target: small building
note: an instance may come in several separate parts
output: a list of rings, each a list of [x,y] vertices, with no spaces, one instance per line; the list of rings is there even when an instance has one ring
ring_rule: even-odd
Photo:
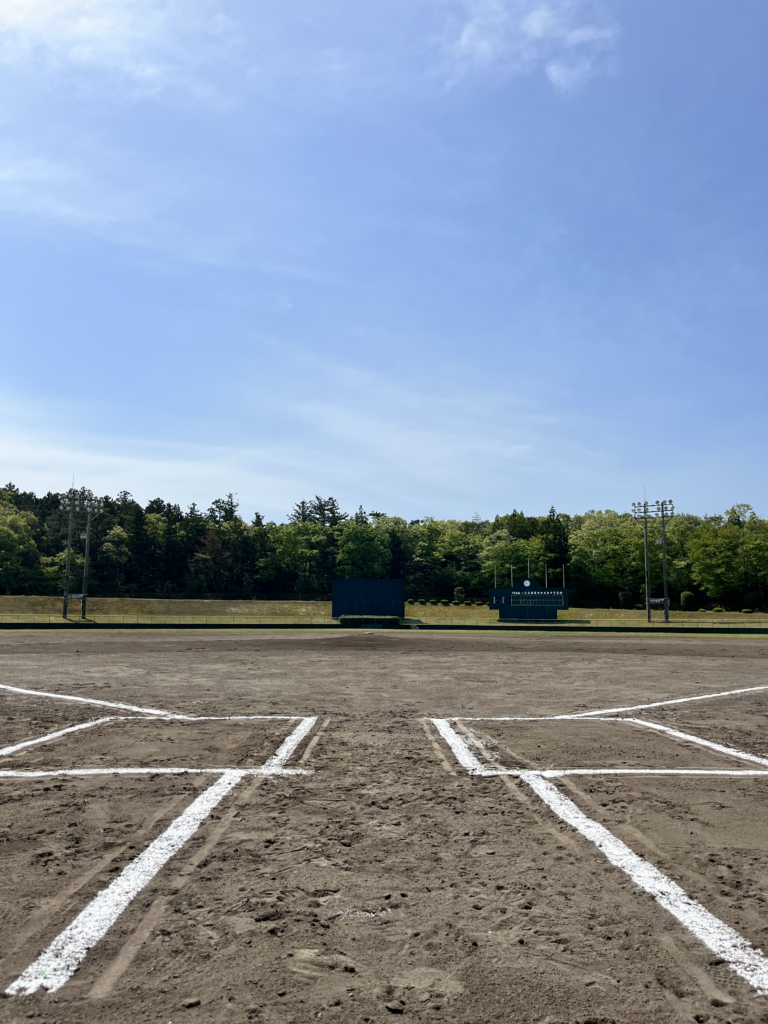
[[[350,615],[357,616],[392,617],[404,618],[405,613],[405,581],[401,579],[333,579],[332,584],[332,617],[337,618]]]
[[[489,589],[489,607],[499,611],[499,620],[556,620],[558,610],[569,608],[568,589],[561,587],[544,587],[535,579],[529,577],[513,587],[493,588]]]

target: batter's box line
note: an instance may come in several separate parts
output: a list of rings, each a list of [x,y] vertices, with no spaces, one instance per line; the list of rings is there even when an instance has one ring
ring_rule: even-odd
[[[197,797],[177,819],[134,860],[130,862],[110,885],[100,892],[72,922],[6,990],[8,996],[31,994],[41,989],[53,992],[62,987],[78,968],[90,949],[103,937],[139,892],[146,887],[171,857],[181,849],[220,802],[241,780],[259,770],[236,769],[224,771],[216,782]],[[284,765],[316,723],[317,717],[303,717],[277,750],[260,768],[263,774],[278,774],[285,770]]]
[[[578,769],[555,771],[523,771],[491,770],[484,767],[445,718],[429,720],[449,746],[460,765],[471,775],[514,775],[533,790],[553,813],[595,845],[611,864],[623,871],[636,885],[651,896],[733,971],[763,996],[768,996],[768,959],[746,939],[692,898],[675,882],[633,851],[606,828],[583,813],[575,803],[558,790],[548,778],[566,774],[607,774],[607,769]],[[646,774],[643,770],[610,770],[612,774]],[[704,774],[703,771],[683,770],[665,770],[675,774]],[[766,774],[758,771],[740,771],[731,774],[738,775]]]
[[[675,739],[695,744],[727,756],[768,767],[768,759],[657,723],[636,718],[600,717],[591,716],[587,721],[626,723],[661,732]],[[449,723],[454,722],[563,721],[580,721],[584,719],[521,718],[517,719],[507,718],[453,718],[430,720],[440,732],[439,722],[445,723],[452,734],[466,747],[466,741],[460,739]],[[559,773],[572,774],[587,774],[591,771],[600,774],[615,772],[626,774],[648,772],[648,769],[564,769]],[[501,769],[487,769],[475,758],[477,770],[473,770],[470,774],[508,774],[517,775],[520,771]],[[693,770],[685,769],[664,769],[663,774],[688,774]],[[735,774],[719,770],[702,770],[695,770],[695,774]],[[482,750],[482,744],[473,737],[472,742]],[[441,732],[445,740],[451,745],[448,735]],[[753,772],[747,774],[755,775],[764,773]]]
[[[182,724],[192,724],[203,721],[251,721],[255,720],[276,721],[293,721],[298,720],[303,716],[277,716],[255,715],[221,716],[209,716],[180,719],[171,716],[109,716],[71,726],[34,738],[17,743],[0,749],[0,756],[10,756],[26,748],[37,745],[52,742],[62,737],[76,732],[111,723],[129,721],[156,722],[167,721],[177,725]]]

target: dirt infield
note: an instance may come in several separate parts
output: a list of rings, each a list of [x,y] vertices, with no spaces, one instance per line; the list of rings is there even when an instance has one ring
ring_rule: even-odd
[[[768,640],[398,633],[169,633],[0,633],[0,838],[2,842],[0,989],[36,988],[0,998],[0,1022],[247,1022],[378,1024],[397,1016],[424,1022],[575,1024],[690,1022],[768,1024],[768,960],[754,951],[768,946]],[[71,925],[96,906],[80,937],[110,908],[114,918],[98,939],[79,940]],[[157,856],[150,876],[113,908],[147,850]],[[53,947],[68,965],[55,987],[45,957]],[[747,692],[629,711],[620,709],[735,690]],[[610,861],[610,842],[636,856],[635,868]],[[666,907],[684,889],[679,917]],[[44,743],[20,745],[71,728]],[[610,836],[601,848],[589,830]]]

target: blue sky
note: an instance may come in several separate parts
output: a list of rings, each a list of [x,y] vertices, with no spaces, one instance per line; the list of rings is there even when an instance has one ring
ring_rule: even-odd
[[[82,483],[98,492],[202,504],[234,490],[244,511],[283,520],[294,502],[317,493],[406,518],[491,516],[509,511],[627,509],[637,498],[673,497],[678,509],[707,514],[744,500],[768,516],[764,463],[768,242],[766,143],[768,8],[758,0],[599,0],[5,0],[0,10],[0,227],[2,338],[0,385],[0,477],[40,492]]]

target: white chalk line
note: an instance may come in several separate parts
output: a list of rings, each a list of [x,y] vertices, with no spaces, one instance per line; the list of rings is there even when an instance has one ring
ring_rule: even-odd
[[[594,716],[613,715],[625,712],[659,707],[689,702],[713,699],[728,696],[759,691],[768,689],[768,684],[752,687],[673,699],[624,707],[602,709],[585,712],[573,713],[550,716],[502,716],[480,717],[452,716],[446,721],[493,721],[497,722],[516,721],[550,721],[580,719]]]
[[[678,739],[696,744],[729,756],[768,766],[768,759],[755,755],[677,730],[664,725],[633,718],[613,720],[630,722],[637,725],[664,733]]]
[[[317,722],[317,716],[303,718],[299,724],[283,742],[276,752],[263,764],[261,771],[268,772],[277,768],[281,768],[294,752],[298,746]]]
[[[156,709],[140,707],[128,704],[72,695],[46,692],[17,687],[6,684],[0,684],[0,689],[22,694],[114,708],[120,710],[129,710],[145,715],[182,721],[218,721],[261,719],[294,720],[302,716],[291,715],[193,716]]]
[[[148,715],[183,720],[191,720],[192,716],[173,713],[157,709],[145,708],[123,703],[83,697],[72,695],[67,695],[27,689],[0,683],[0,689],[31,696],[43,697],[112,708],[133,711]]]
[[[133,899],[153,878],[169,859],[183,846],[222,799],[242,779],[242,773],[233,771],[224,775],[195,800],[142,854],[124,868],[118,877],[95,897],[70,925],[61,932],[46,949],[6,990],[7,995],[31,994],[42,988],[50,992],[58,990],[73,974],[90,949],[102,938]]]
[[[733,690],[673,699],[625,707],[611,708],[564,715],[552,716],[553,720],[586,718],[586,717],[617,714],[626,712],[679,704],[684,703],[698,701],[767,690],[768,685],[762,685],[754,687],[742,688]]]
[[[760,950],[756,949],[733,929],[708,911],[702,904],[690,898],[680,886],[635,853],[603,826],[586,816],[575,803],[558,791],[553,784],[542,777],[541,773],[529,772],[521,775],[522,780],[530,786],[558,817],[573,827],[594,844],[612,864],[622,870],[638,886],[647,892],[710,950],[728,964],[732,970],[764,996],[768,996],[768,962]]]
[[[529,775],[536,775],[546,778],[556,778],[573,775],[579,776],[620,775],[634,776],[653,775],[751,777],[768,776],[768,771],[738,769],[740,770],[716,769],[617,768],[571,768],[534,770],[493,768],[483,765],[471,751],[466,740],[459,736],[446,719],[429,719],[451,749],[460,765],[470,774],[483,777],[504,776],[523,778]],[[477,747],[483,749],[481,742],[476,740]],[[609,721],[629,721],[624,719],[609,719]]]
[[[59,738],[67,734],[90,728],[116,720],[116,716],[110,716],[72,726],[32,739],[20,742],[16,744],[0,749],[0,756],[8,756],[28,747],[35,745],[49,742]]]
[[[460,765],[471,775],[480,776],[487,776],[507,773],[502,771],[485,767],[470,750],[466,742],[459,736],[446,719],[434,718],[429,720],[451,749]]]
[[[597,846],[610,862],[627,874],[633,882],[649,894],[736,973],[763,995],[768,995],[768,960],[744,938],[696,901],[690,898],[680,886],[635,853],[603,826],[589,818],[569,799],[559,792],[548,779],[572,775],[648,775],[653,774],[754,776],[768,774],[757,770],[725,772],[721,770],[689,769],[562,769],[536,771],[497,770],[485,768],[470,750],[466,743],[444,719],[430,719],[451,748],[460,764],[472,775],[512,775],[518,777],[534,790],[555,813]]]
[[[78,968],[90,949],[102,938],[133,899],[154,877],[173,855],[178,852],[218,804],[249,771],[232,770],[226,772],[191,804],[144,852],[126,866],[117,878],[96,896],[71,924],[60,933],[47,948],[6,990],[7,995],[31,994],[42,988],[50,992],[60,989]],[[316,722],[316,717],[305,717],[261,768],[264,773],[273,774],[283,769],[283,765]]]

